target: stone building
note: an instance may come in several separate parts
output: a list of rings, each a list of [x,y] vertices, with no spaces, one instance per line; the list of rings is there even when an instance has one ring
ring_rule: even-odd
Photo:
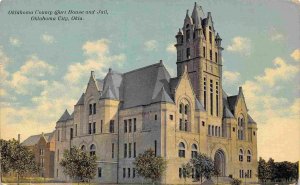
[[[98,171],[94,181],[101,183],[140,183],[144,180],[137,175],[133,162],[136,156],[149,148],[153,149],[156,155],[164,157],[167,161],[166,173],[160,182],[167,184],[174,184],[185,183],[182,174],[182,164],[186,163],[198,152],[204,153],[211,157],[220,171],[220,175],[224,177],[232,176],[248,182],[257,180],[257,125],[248,113],[248,111],[241,86],[236,96],[228,96],[224,91],[222,85],[222,40],[214,28],[212,16],[209,11],[206,16],[201,7],[195,3],[191,16],[187,11],[183,26],[176,35],[177,63],[177,77],[171,77],[162,61],[155,64],[124,73],[119,73],[110,69],[104,79],[97,79],[92,71],[86,89],[74,107],[74,112],[70,115],[67,110],[56,123],[56,144],[55,177],[60,180],[68,180],[58,163],[62,157],[63,150],[75,145],[97,156]],[[186,183],[195,183],[193,178],[189,178]]]
[[[40,165],[40,170],[37,176],[42,177],[49,178],[53,178],[54,176],[54,166],[55,146],[55,141],[54,132],[50,133],[43,134],[45,133],[43,133],[39,135],[35,135],[31,136],[25,140],[21,143],[22,145],[27,147],[33,152],[35,157],[36,163]]]

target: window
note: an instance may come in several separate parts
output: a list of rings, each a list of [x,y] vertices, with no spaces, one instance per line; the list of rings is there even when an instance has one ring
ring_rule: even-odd
[[[73,128],[70,128],[70,138],[72,141],[73,137]]]
[[[209,31],[209,42],[212,43],[212,33],[213,32]]]
[[[212,50],[210,48],[210,60],[212,60]]]
[[[178,156],[181,158],[185,158],[185,146],[183,142],[179,143],[179,151]]]
[[[89,115],[92,115],[93,107],[92,109],[92,104],[89,104]]]
[[[173,115],[168,116],[170,117],[170,120],[173,120]]]
[[[102,134],[103,130],[103,120],[101,120],[100,127],[100,131]]]
[[[210,80],[210,112],[212,116],[213,114],[213,82],[214,81]]]
[[[93,106],[93,114],[96,114],[96,103],[94,103]]]
[[[128,145],[129,149],[129,155],[128,153],[129,157],[130,159],[131,157],[131,150],[132,152],[131,148],[132,150],[131,146],[132,148],[132,143],[129,143],[129,147]]]
[[[156,157],[157,155],[157,141],[155,139],[154,144],[154,153]]]
[[[124,158],[128,157],[127,156],[127,144],[125,142],[124,147]]]
[[[135,178],[136,173],[136,169],[134,167],[133,170],[132,178]]]
[[[240,170],[240,178],[244,178],[244,170]]]
[[[192,148],[191,158],[195,158],[197,155],[197,146],[198,145],[194,144],[193,143]]]
[[[189,106],[187,105],[185,105],[185,110],[184,110],[186,115],[187,115],[189,110]]]
[[[98,177],[101,178],[102,176],[102,168],[100,167],[98,167]]]
[[[233,132],[235,132],[235,127],[233,127]]]
[[[240,149],[239,152],[239,161],[242,162],[243,160],[243,156],[244,154],[242,149]]]
[[[133,156],[135,159],[136,155],[136,142],[134,142],[134,151]]]
[[[190,48],[187,48],[186,51],[186,58],[189,59],[190,57]]]
[[[221,130],[219,126],[218,129],[218,136],[221,137]]]
[[[136,132],[136,127],[137,129],[136,124],[136,118],[132,119],[134,120],[134,132]]]
[[[212,133],[211,131],[213,137],[215,135],[214,132],[214,126],[212,126]]]
[[[192,171],[191,176],[193,180],[195,177],[195,170],[196,169],[192,168]]]
[[[219,116],[219,86],[217,85],[219,85],[217,81],[216,84],[216,115]]]
[[[131,133],[132,129],[132,121],[133,120],[129,119],[129,133]]]
[[[127,120],[124,120],[124,133],[127,133]]]
[[[85,145],[82,145],[81,148],[82,151],[86,151],[86,149]]]
[[[208,125],[208,135],[211,135],[211,125]]]
[[[203,57],[207,56],[206,55],[206,49],[207,48],[203,47]]]
[[[215,136],[218,136],[218,128],[219,127],[215,126]]]
[[[96,148],[94,144],[93,143],[90,147],[90,156],[94,156],[96,153]]]
[[[114,133],[114,120],[110,120],[110,133]]]
[[[96,133],[96,122],[93,122],[93,133]]]
[[[187,30],[186,33],[186,41],[188,42],[190,38],[190,30]]]
[[[180,117],[180,119],[179,122],[180,120],[179,125],[179,130],[183,130],[183,121]]]
[[[112,143],[112,158],[114,158],[114,143]]]
[[[180,104],[179,109],[179,113],[182,113],[183,108],[183,104]]]
[[[157,120],[157,114],[155,114],[155,120]]]
[[[60,130],[58,130],[57,135],[57,140],[60,141]]]
[[[202,126],[205,126],[205,122],[203,120],[202,122]]]
[[[128,177],[129,179],[131,175],[131,171],[129,167],[128,169]]]
[[[179,168],[179,178],[182,178],[182,168]]]
[[[40,158],[40,166],[43,167],[44,167],[44,158]]]
[[[123,178],[127,177],[126,176],[126,168],[123,168]]]
[[[77,124],[75,124],[75,136],[77,136]]]
[[[57,151],[57,162],[59,162],[59,148]]]
[[[92,123],[89,123],[88,130],[88,134],[92,134]]]
[[[58,168],[56,171],[56,175],[58,178]]]
[[[252,155],[250,150],[248,150],[247,153],[247,162],[251,162],[251,159]]]
[[[40,155],[43,156],[44,154],[44,149],[42,147],[40,150]]]
[[[218,63],[218,59],[217,52],[215,52],[215,62]]]
[[[204,78],[204,108],[206,111],[206,78]]]
[[[255,131],[253,131],[253,135],[255,136]]]

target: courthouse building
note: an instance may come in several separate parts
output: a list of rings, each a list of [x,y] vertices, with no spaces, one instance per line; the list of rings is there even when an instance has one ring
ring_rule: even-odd
[[[213,159],[220,172],[220,176],[239,178],[248,182],[257,181],[257,125],[248,112],[242,88],[239,88],[237,95],[229,96],[223,91],[222,74],[222,48],[220,35],[215,30],[211,13],[204,14],[202,8],[195,3],[192,14],[186,13],[182,27],[176,35],[177,62],[177,76],[171,77],[162,61],[124,73],[120,73],[110,69],[104,79],[97,79],[92,71],[88,82],[86,90],[80,97],[71,114],[66,110],[57,122],[55,132],[56,147],[55,152],[55,165],[54,170],[55,178],[59,180],[68,180],[59,164],[63,156],[63,151],[73,146],[77,146],[93,155],[97,155],[97,174],[93,181],[100,183],[142,183],[143,179],[137,175],[133,162],[138,154],[150,148],[154,150],[156,155],[161,156],[167,160],[167,170],[160,182],[167,184],[174,184],[185,183],[182,174],[182,165],[188,162],[197,152],[205,153]],[[189,178],[186,183],[195,183],[193,178]]]

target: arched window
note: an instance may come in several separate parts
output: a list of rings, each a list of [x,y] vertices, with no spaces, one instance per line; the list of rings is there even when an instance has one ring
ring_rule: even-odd
[[[84,145],[82,145],[81,148],[82,151],[86,151],[86,146]]]
[[[243,127],[245,127],[243,115],[241,114],[238,118],[238,138],[239,140],[243,140],[244,138],[244,132],[245,128]]]
[[[251,162],[252,155],[250,150],[248,150],[247,153],[247,162]]]
[[[96,154],[95,151],[96,153],[96,148],[94,144],[93,143],[90,147],[90,154],[91,156]]]
[[[239,152],[239,161],[242,162],[243,161],[243,157],[244,153],[242,149],[240,149]]]
[[[189,110],[189,106],[187,105],[185,105],[185,110],[184,111],[187,116]]]
[[[191,157],[194,158],[196,157],[198,152],[197,151],[197,145],[195,144],[193,144],[192,147]]]
[[[181,103],[179,107],[179,113],[182,113],[183,111],[183,104]]]
[[[214,126],[212,126],[212,136],[214,136]]]
[[[181,158],[185,158],[185,146],[183,142],[180,142],[179,145],[179,151],[178,156]]]

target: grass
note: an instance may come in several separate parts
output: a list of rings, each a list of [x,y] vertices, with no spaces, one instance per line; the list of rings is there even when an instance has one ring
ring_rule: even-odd
[[[35,177],[20,177],[19,182],[22,183],[41,183],[53,181],[54,180],[49,178]],[[16,183],[17,181],[17,177],[2,177],[2,182],[5,183]]]

